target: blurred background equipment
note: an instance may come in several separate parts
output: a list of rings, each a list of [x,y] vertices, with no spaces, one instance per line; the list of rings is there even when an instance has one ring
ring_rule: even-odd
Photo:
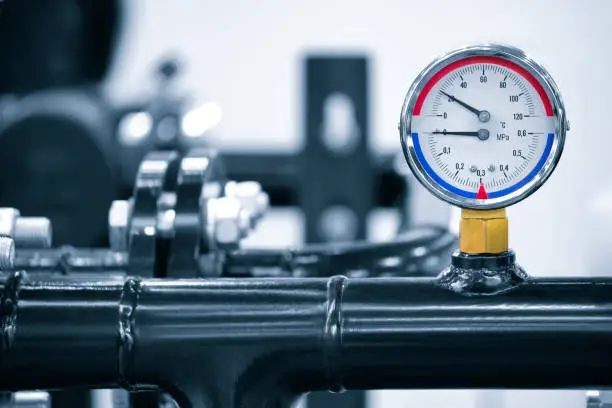
[[[174,55],[158,62],[150,79],[151,96],[139,97],[138,102],[112,103],[102,91],[102,85],[110,66],[117,42],[121,39],[124,5],[114,1],[61,0],[55,5],[46,4],[40,7],[35,0],[21,2],[10,2],[3,13],[0,35],[8,43],[0,51],[10,63],[0,67],[0,159],[11,170],[0,174],[0,202],[22,209],[23,215],[38,214],[49,217],[53,221],[55,243],[83,246],[108,244],[104,212],[112,200],[128,196],[140,162],[148,151],[159,149],[185,149],[215,142],[206,136],[222,119],[221,108],[215,102],[195,103],[188,95],[177,91],[175,83],[182,67]],[[368,60],[366,56],[305,56],[304,112],[306,141],[305,148],[295,154],[255,153],[230,153],[227,157],[229,176],[238,180],[257,179],[270,194],[272,205],[297,205],[305,211],[308,241],[349,240],[365,236],[367,215],[372,206],[401,204],[404,182],[393,171],[390,154],[382,157],[370,151],[368,112]],[[349,175],[360,177],[358,188],[342,181]],[[50,17],[44,20],[39,17],[48,8]]]
[[[24,215],[43,214],[51,219],[55,226],[55,240],[61,244],[73,243],[85,245],[105,244],[104,210],[117,193],[117,182],[111,154],[112,121],[109,116],[110,112],[95,95],[78,91],[44,91],[20,97],[8,102],[3,113],[0,131],[0,159],[8,170],[0,173],[0,200],[7,205],[21,208]]]
[[[46,90],[86,87],[94,87],[104,80],[110,68],[116,44],[120,37],[123,23],[123,7],[120,0],[60,0],[49,2],[34,0],[4,1],[2,7],[0,30],[0,58],[3,62],[0,67],[0,94],[11,94],[24,95]]]
[[[104,209],[116,193],[116,184],[111,153],[112,149],[112,111],[100,94],[98,87],[107,74],[121,27],[121,7],[118,1],[86,1],[64,0],[49,2],[27,1],[4,2],[0,19],[0,103],[0,159],[7,169],[0,174],[0,201],[8,205],[19,207],[24,214],[44,214],[50,217],[56,226],[56,242],[88,244],[104,242],[103,228]],[[87,228],[68,227],[74,221]]]
[[[121,39],[123,5],[116,1],[62,0],[52,3],[27,0],[22,2],[7,2],[0,17],[0,58],[5,61],[0,68],[0,159],[10,170],[0,174],[0,202],[20,208],[24,214],[43,214],[51,219],[55,225],[54,236],[56,244],[91,245],[107,245],[105,210],[113,199],[129,194],[138,164],[149,150],[164,148],[187,148],[207,130],[198,121],[198,110],[188,108],[186,98],[173,92],[173,81],[180,71],[179,61],[172,57],[161,60],[157,65],[150,80],[154,87],[154,94],[139,101],[120,105],[111,103],[103,92],[102,85],[111,64],[117,42]],[[211,116],[204,106],[203,116]]]

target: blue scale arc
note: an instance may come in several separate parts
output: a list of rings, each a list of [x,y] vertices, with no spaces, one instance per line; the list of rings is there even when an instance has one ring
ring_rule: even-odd
[[[476,199],[477,192],[468,191],[456,187],[443,180],[431,167],[425,159],[420,142],[418,133],[414,132],[412,136],[413,143],[416,155],[424,170],[435,182],[448,191],[465,198]],[[502,197],[512,193],[518,190],[531,181],[543,167],[552,149],[554,138],[554,133],[548,133],[547,138],[546,145],[543,153],[534,169],[524,178],[520,181],[512,186],[498,191],[488,193],[488,198],[490,199]]]

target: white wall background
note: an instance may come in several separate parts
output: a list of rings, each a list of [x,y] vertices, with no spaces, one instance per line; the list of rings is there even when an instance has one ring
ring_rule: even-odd
[[[533,275],[607,275],[612,238],[604,231],[612,231],[612,135],[610,122],[612,103],[612,0],[435,0],[372,0],[126,0],[125,37],[108,84],[110,95],[118,101],[127,100],[149,90],[151,64],[170,52],[180,55],[186,64],[181,86],[200,99],[217,101],[223,108],[223,120],[216,132],[218,145],[271,149],[298,149],[301,143],[300,60],[305,51],[367,52],[372,60],[372,132],[376,149],[400,151],[396,127],[405,92],[418,72],[437,55],[469,43],[495,41],[522,47],[549,69],[561,89],[572,126],[560,166],[549,182],[536,195],[511,209],[511,242],[521,262]],[[584,407],[583,392],[502,392],[393,392],[372,393],[372,403],[378,408],[429,406],[433,407]],[[417,220],[447,220],[448,210],[419,188],[415,204]],[[269,244],[289,242],[278,230],[282,213],[263,230]],[[300,241],[295,232],[291,241]]]

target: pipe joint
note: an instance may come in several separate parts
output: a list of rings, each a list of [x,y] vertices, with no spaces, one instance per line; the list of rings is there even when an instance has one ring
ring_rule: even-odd
[[[129,278],[124,283],[120,298],[118,310],[118,381],[121,386],[127,389],[132,388],[132,386],[127,379],[130,371],[133,359],[133,352],[136,339],[135,314],[138,304],[141,287],[139,279]]]

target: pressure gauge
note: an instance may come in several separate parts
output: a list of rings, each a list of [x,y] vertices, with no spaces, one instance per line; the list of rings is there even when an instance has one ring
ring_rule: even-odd
[[[498,45],[483,45],[464,48],[450,52],[432,63],[419,75],[408,92],[401,113],[400,134],[406,160],[418,180],[437,197],[459,207],[471,209],[493,209],[505,207],[524,199],[538,189],[550,176],[561,155],[568,126],[562,101],[556,85],[547,71],[517,48]]]

